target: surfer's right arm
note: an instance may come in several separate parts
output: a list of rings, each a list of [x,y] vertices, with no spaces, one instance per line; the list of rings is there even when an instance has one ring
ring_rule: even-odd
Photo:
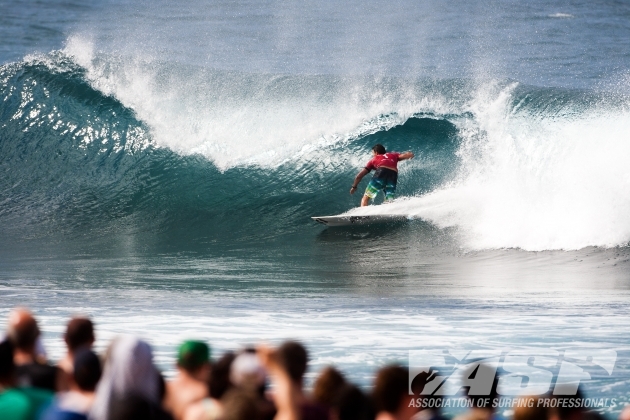
[[[413,152],[409,151],[399,154],[399,160],[404,160],[411,159],[415,156]]]
[[[350,191],[350,194],[354,194],[356,190],[358,185],[364,176],[368,174],[370,172],[367,168],[363,168],[357,175],[355,178],[354,182]]]

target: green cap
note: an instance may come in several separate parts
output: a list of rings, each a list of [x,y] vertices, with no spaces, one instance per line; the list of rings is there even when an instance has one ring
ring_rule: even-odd
[[[199,341],[189,340],[184,342],[179,346],[177,362],[180,367],[187,369],[194,369],[210,361],[210,348],[206,343]]]

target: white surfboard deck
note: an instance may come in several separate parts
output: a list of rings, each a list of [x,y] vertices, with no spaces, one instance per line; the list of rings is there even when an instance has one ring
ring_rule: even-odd
[[[405,216],[401,215],[337,215],[335,216],[320,216],[312,217],[312,219],[329,227],[341,226],[362,225],[377,223],[400,221],[403,221],[409,219]]]

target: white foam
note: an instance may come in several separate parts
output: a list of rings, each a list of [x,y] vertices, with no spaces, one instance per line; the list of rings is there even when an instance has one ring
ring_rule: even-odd
[[[549,14],[548,17],[553,18],[574,18],[574,15],[566,13],[562,13],[558,12],[558,13]]]
[[[465,139],[459,151],[463,163],[459,179],[424,196],[401,200],[384,206],[353,210],[352,213],[402,214],[427,220],[441,227],[458,227],[465,247],[475,249],[508,248],[515,247],[527,250],[578,249],[588,246],[614,247],[627,244],[630,239],[630,152],[630,114],[625,110],[596,109],[558,115],[536,115],[510,108],[514,85],[495,93],[481,90],[469,109],[474,113],[476,126],[460,126],[460,132]]]
[[[157,145],[169,148],[181,154],[202,154],[223,170],[236,166],[247,165],[273,166],[308,150],[346,140],[357,134],[357,128],[363,129],[363,134],[375,131],[382,122],[378,117],[395,113],[395,117],[388,123],[392,126],[403,122],[415,112],[426,107],[433,109],[440,108],[439,101],[431,101],[427,95],[417,95],[412,86],[396,86],[378,79],[365,78],[361,79],[308,76],[257,75],[237,74],[160,62],[152,58],[135,53],[129,56],[99,53],[92,42],[79,36],[68,38],[64,52],[87,70],[87,76],[92,86],[108,95],[114,96],[126,106],[134,110],[138,118],[150,127],[152,136]]]

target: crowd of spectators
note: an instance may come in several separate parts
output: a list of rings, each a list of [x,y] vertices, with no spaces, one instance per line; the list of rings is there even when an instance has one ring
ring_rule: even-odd
[[[408,370],[404,366],[390,365],[377,370],[371,392],[366,392],[352,383],[335,367],[327,367],[320,372],[309,393],[304,387],[304,377],[308,363],[308,353],[302,344],[289,340],[276,348],[263,345],[234,352],[228,352],[213,360],[210,347],[202,341],[185,341],[179,347],[177,354],[177,373],[173,379],[166,381],[154,364],[151,346],[143,340],[129,336],[120,336],[112,341],[103,355],[97,355],[92,348],[95,338],[93,323],[88,318],[78,317],[69,320],[64,337],[68,352],[55,366],[43,358],[38,324],[34,316],[26,309],[16,309],[9,316],[6,338],[0,344],[0,420],[40,419],[45,420],[142,420],[146,419],[205,420],[436,420],[444,418],[440,411],[417,404],[418,398],[436,398],[431,396],[420,397],[422,378],[413,381],[410,395]],[[524,405],[514,410],[513,420],[581,420],[602,418],[599,414],[579,408],[563,410]],[[491,406],[476,405],[460,416],[456,420],[490,420],[497,417]],[[630,420],[630,409],[621,413],[619,420]]]

